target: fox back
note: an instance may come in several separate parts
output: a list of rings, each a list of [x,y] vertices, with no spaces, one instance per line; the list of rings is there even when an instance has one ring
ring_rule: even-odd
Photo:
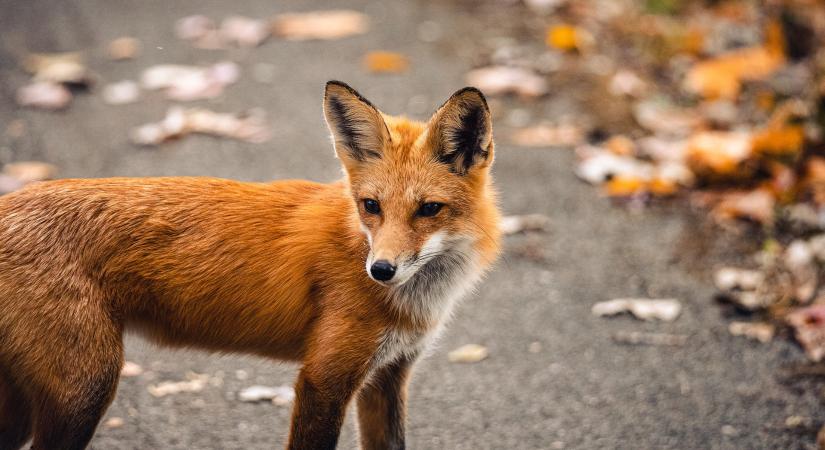
[[[344,173],[343,180],[329,184],[293,180],[268,183],[246,183],[210,178],[171,178],[64,180],[36,184],[0,199],[0,449],[20,447],[33,433],[35,448],[85,448],[114,393],[123,359],[122,332],[132,328],[160,344],[203,348],[214,351],[251,353],[301,363],[289,448],[334,448],[347,403],[358,392],[359,425],[364,448],[386,448],[403,444],[404,403],[408,370],[446,322],[456,301],[476,283],[498,254],[498,216],[489,171],[494,154],[489,110],[481,93],[470,87],[457,92],[425,124],[383,114],[346,84],[330,81],[325,91],[324,111]]]

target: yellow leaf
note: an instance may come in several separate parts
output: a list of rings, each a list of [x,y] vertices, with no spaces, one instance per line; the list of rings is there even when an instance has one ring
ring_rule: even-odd
[[[565,51],[569,51],[577,49],[580,43],[579,42],[578,32],[577,28],[571,25],[564,24],[562,25],[558,25],[548,28],[546,36],[546,44],[551,47]]]
[[[381,73],[398,73],[406,71],[409,66],[409,60],[403,55],[398,53],[386,51],[374,51],[366,54],[363,60],[364,65],[370,72]]]
[[[675,194],[678,190],[678,185],[674,181],[666,179],[660,178],[653,178],[648,185],[648,190],[653,194],[659,196],[667,196]]]
[[[757,133],[753,138],[752,144],[754,152],[765,154],[778,156],[795,154],[801,151],[804,140],[804,132],[802,126],[796,125],[787,125],[787,126],[767,128]]]
[[[642,193],[646,191],[646,182],[641,177],[618,175],[609,180],[605,185],[605,193],[610,196],[617,197],[624,197]]]

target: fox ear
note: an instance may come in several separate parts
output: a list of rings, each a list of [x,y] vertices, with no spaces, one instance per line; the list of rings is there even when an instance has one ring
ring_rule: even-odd
[[[336,152],[343,161],[356,161],[361,162],[371,158],[380,158],[386,145],[391,141],[389,132],[380,112],[367,100],[345,83],[338,81],[329,81],[326,85],[324,100],[324,113],[327,124],[332,134]]]
[[[451,170],[460,175],[466,175],[471,168],[489,166],[493,158],[492,128],[490,111],[485,98],[477,88],[467,87],[453,94],[436,112],[430,120],[428,126],[428,144],[434,149],[436,157],[442,162],[449,165]]]

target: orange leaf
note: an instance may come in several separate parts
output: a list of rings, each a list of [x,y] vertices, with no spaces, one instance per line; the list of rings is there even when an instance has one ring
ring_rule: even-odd
[[[580,45],[577,28],[571,25],[564,24],[562,25],[558,25],[548,28],[545,41],[548,46],[561,50],[570,51],[577,49]]]
[[[753,138],[753,151],[759,153],[778,156],[795,154],[801,151],[804,140],[804,132],[802,126],[796,125],[787,125],[787,126],[767,128],[757,133]]]
[[[398,73],[406,71],[409,66],[409,61],[405,56],[399,53],[384,51],[374,51],[367,53],[364,57],[363,62],[365,66],[370,72],[379,73]]]
[[[638,177],[618,175],[609,180],[605,185],[605,191],[607,195],[617,197],[631,196],[646,191],[646,181]]]

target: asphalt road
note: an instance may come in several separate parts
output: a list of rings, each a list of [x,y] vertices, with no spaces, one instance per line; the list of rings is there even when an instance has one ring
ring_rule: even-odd
[[[745,238],[728,236],[699,220],[680,202],[639,211],[615,206],[573,176],[573,155],[568,149],[519,149],[499,140],[494,174],[506,213],[543,213],[553,218],[549,233],[507,238],[505,256],[479,289],[462,307],[437,348],[417,367],[410,390],[409,449],[498,449],[595,448],[742,449],[812,448],[818,426],[825,421],[822,382],[785,376],[787,367],[805,361],[798,347],[782,337],[765,346],[730,336],[709,281],[714,265],[737,260],[738,250],[753,247]],[[173,37],[174,20],[198,12],[218,19],[231,14],[265,17],[278,12],[330,8],[321,1],[145,1],[141,2],[2,0],[0,8],[0,132],[14,119],[23,119],[27,130],[22,138],[0,137],[0,163],[33,159],[58,164],[64,177],[207,175],[254,181],[281,178],[336,179],[340,174],[321,115],[321,94],[325,80],[340,79],[350,83],[385,111],[422,118],[463,84],[462,75],[473,63],[473,48],[494,36],[495,11],[477,12],[470,2],[458,7],[437,2],[348,0],[334,5],[367,12],[373,19],[369,34],[333,42],[269,42],[255,50],[199,51]],[[106,418],[123,418],[122,427],[100,427],[91,447],[101,449],[254,449],[282,447],[288,431],[289,408],[238,402],[235,395],[246,386],[290,384],[296,372],[293,366],[255,358],[158,349],[136,337],[128,337],[127,358],[146,369],[142,376],[124,379]],[[201,103],[223,112],[262,106],[268,113],[275,139],[260,146],[193,135],[154,150],[136,148],[126,141],[130,127],[160,118],[169,103],[156,93],[138,103],[120,107],[104,105],[98,91],[78,96],[67,113],[47,113],[15,108],[12,92],[27,80],[17,63],[27,51],[87,51],[91,65],[105,82],[137,77],[141,69],[156,63],[208,63],[231,58],[243,67],[242,79],[219,99]],[[589,313],[594,302],[625,296],[678,297],[686,309],[674,323],[643,323],[628,317],[596,318]],[[377,49],[401,51],[412,59],[409,73],[384,77],[365,73],[359,62],[364,52]],[[619,345],[610,339],[616,332],[637,330],[688,335],[684,347]],[[188,371],[210,375],[211,381],[202,391],[155,398],[146,391],[150,384],[184,379]],[[105,43],[123,34],[141,38],[144,52],[137,60],[115,63],[105,58]],[[490,358],[474,365],[448,363],[446,352],[467,342],[489,346]],[[576,107],[571,93],[561,88],[531,111],[550,115]],[[272,83],[257,82],[249,75],[256,63],[272,64]],[[353,414],[349,414],[340,448],[356,448]],[[422,30],[438,29],[442,37],[434,42],[418,38]],[[786,427],[788,416],[804,417],[802,427]]]

